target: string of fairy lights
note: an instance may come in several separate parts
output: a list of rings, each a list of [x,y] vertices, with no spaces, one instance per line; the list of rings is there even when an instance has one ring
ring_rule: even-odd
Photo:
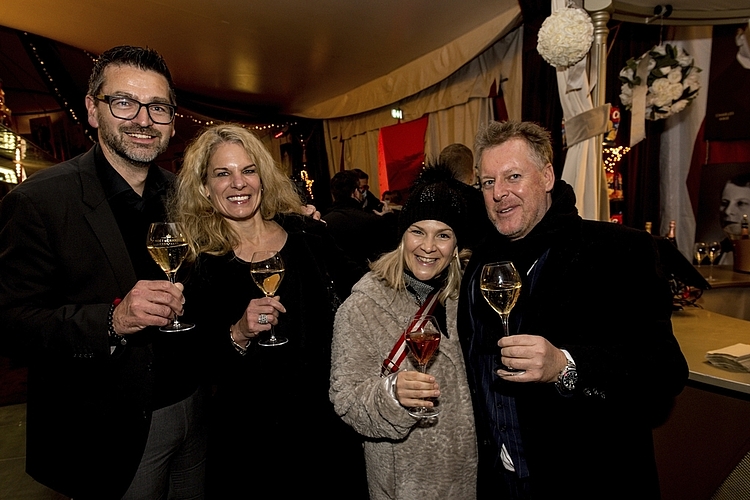
[[[47,79],[49,88],[53,91],[58,102],[62,104],[64,109],[69,115],[76,125],[82,124],[75,110],[70,104],[50,73],[48,66],[27,32],[24,32],[30,49],[37,62],[43,77]],[[298,123],[286,121],[282,123],[260,124],[253,125],[238,123],[238,125],[261,134],[269,133],[276,139],[282,138],[291,127]],[[208,118],[200,118],[189,113],[177,112],[174,117],[189,121],[198,126],[210,126],[221,122]],[[25,156],[25,152],[21,146],[23,139],[19,135],[16,141],[15,163],[17,179],[23,179],[22,161]],[[306,164],[303,161],[303,169],[300,173],[301,179],[304,183],[308,192],[312,198],[312,185],[314,181],[308,175]],[[82,52],[95,63],[98,57],[85,50]],[[94,143],[96,139],[89,134],[89,139]],[[304,150],[304,138],[300,138]],[[285,133],[279,134],[282,130]]]
[[[50,88],[55,92],[58,102],[62,103],[64,108],[77,125],[81,123],[75,111],[61,91],[47,68],[45,62],[33,42],[29,41],[29,46],[40,67],[44,77],[48,80]],[[604,157],[603,162],[604,168],[607,173],[614,173],[616,165],[622,160],[623,156],[630,151],[629,147],[622,146],[604,147],[603,152]],[[259,132],[268,132],[274,134],[297,124],[294,122],[286,122],[284,123],[256,125],[239,124],[245,128]],[[185,112],[178,112],[174,115],[179,119],[191,121],[194,125],[209,126],[216,124],[216,120],[200,118]],[[309,176],[305,159],[304,158],[300,177],[312,199],[312,186],[314,182]],[[20,147],[20,140],[16,149],[16,173],[19,179],[22,178],[22,163],[23,153]],[[85,54],[95,62],[98,58],[85,50]],[[300,139],[304,152],[305,146],[305,139]]]
[[[616,165],[620,162],[625,155],[629,152],[631,148],[626,146],[616,146],[614,147],[607,147],[603,148],[603,157],[604,155],[603,163],[606,173],[614,173]]]

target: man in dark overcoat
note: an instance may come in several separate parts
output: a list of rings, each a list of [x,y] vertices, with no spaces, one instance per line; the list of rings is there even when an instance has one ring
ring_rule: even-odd
[[[652,438],[652,427],[663,421],[674,398],[685,385],[689,370],[671,328],[672,295],[661,268],[653,238],[648,233],[608,222],[584,221],[577,213],[572,187],[556,179],[552,166],[552,150],[548,132],[535,124],[520,122],[492,122],[477,135],[475,151],[478,158],[481,187],[488,214],[497,231],[475,250],[463,278],[458,321],[475,408],[480,447],[479,498],[507,499],[635,499],[660,498]],[[511,335],[503,338],[500,318],[481,297],[480,280],[483,263],[513,261],[523,283],[518,301],[510,314]]]

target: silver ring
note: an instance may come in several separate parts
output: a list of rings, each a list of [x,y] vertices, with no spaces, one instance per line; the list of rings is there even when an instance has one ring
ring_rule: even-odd
[[[266,314],[264,314],[260,313],[258,317],[258,323],[261,324],[268,324],[268,318]]]

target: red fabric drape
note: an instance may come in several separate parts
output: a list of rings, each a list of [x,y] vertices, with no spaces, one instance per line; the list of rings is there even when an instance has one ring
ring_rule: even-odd
[[[428,117],[424,116],[416,120],[387,127],[381,128],[379,138],[379,173],[381,194],[384,190],[399,191],[405,201],[408,194],[408,190],[414,180],[422,169],[425,157],[424,150],[425,135],[428,123]]]

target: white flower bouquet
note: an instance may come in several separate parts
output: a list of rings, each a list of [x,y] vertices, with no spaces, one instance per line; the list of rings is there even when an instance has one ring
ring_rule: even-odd
[[[555,12],[544,21],[538,33],[537,51],[552,66],[559,69],[565,69],[574,65],[584,58],[589,51],[593,40],[593,25],[589,16],[583,9],[566,7]]]
[[[666,44],[656,46],[636,60],[632,58],[628,60],[625,67],[620,71],[619,78],[622,82],[620,98],[622,103],[627,109],[631,109],[633,88],[642,83],[636,73],[638,65],[644,58],[648,58],[648,75],[646,84],[648,88],[646,96],[646,112],[645,117],[650,120],[664,119],[685,109],[696,96],[700,88],[698,73],[702,70],[694,65],[694,59],[682,48],[675,45]]]

